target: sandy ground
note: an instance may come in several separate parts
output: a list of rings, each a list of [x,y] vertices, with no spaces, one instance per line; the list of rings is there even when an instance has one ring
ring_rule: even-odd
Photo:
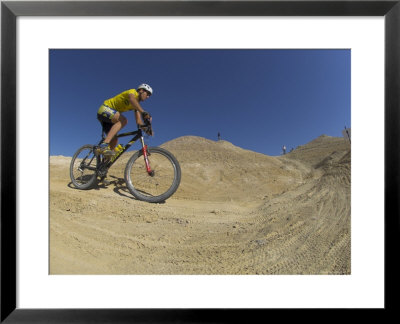
[[[70,157],[50,156],[50,274],[351,274],[351,248],[350,208],[351,158],[350,144],[345,139],[322,136],[284,156],[273,157],[245,150],[225,141],[217,142],[194,136],[185,136],[164,144],[179,160],[182,171],[182,180],[178,191],[163,204],[151,204],[136,200],[129,192],[123,180],[123,174],[126,162],[133,152],[128,152],[109,170],[108,179],[111,183],[107,185],[100,184],[93,189],[85,191],[74,189],[69,177]]]

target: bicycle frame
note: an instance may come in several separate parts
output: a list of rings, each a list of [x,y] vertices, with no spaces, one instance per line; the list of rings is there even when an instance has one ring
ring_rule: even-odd
[[[122,148],[112,159],[104,161],[102,161],[107,163],[102,167],[106,166],[104,167],[108,170],[122,155],[125,152],[139,139],[141,140],[143,154],[147,171],[151,176],[153,172],[150,167],[148,159],[147,145],[145,145],[144,140],[143,133],[141,129],[140,128],[136,131],[128,132],[127,133],[123,133],[116,135],[117,138],[129,136],[133,135],[132,139],[126,144],[122,147]],[[104,136],[102,136],[102,140],[100,141],[98,145],[104,140]]]

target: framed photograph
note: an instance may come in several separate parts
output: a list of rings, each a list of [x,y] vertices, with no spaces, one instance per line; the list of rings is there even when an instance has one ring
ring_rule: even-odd
[[[354,308],[394,310],[393,294],[398,283],[391,260],[391,246],[398,246],[399,229],[398,186],[399,124],[400,2],[394,1],[163,1],[3,1],[1,5],[1,137],[2,141],[1,206],[1,320],[8,323],[27,322],[232,322],[240,314],[253,317],[272,309]],[[147,156],[145,141],[151,146],[162,146],[161,152],[150,147],[146,167],[152,181],[156,178],[149,161],[159,154],[177,169],[175,160],[167,157],[170,150],[182,164],[182,182],[167,195],[148,196],[153,187],[137,188],[133,157],[124,161],[122,145],[112,154],[131,167],[125,174],[111,174],[112,187],[106,184],[107,172],[97,166],[96,173],[103,182],[87,195],[76,189],[68,200],[65,193],[87,183],[87,177],[69,171],[69,163],[76,150],[89,139],[96,145],[100,138],[87,113],[80,113],[79,103],[87,107],[102,104],[102,119],[124,94],[115,95],[131,80],[144,83],[130,91],[142,105],[152,113],[154,130],[167,135],[142,140],[143,147],[137,154]],[[277,121],[294,135],[304,120],[314,120],[315,133],[334,126],[339,137],[315,136],[303,131],[294,144],[286,143]],[[214,172],[201,170],[193,155],[178,149],[183,146],[205,148],[215,146],[215,154],[207,157],[207,163],[216,164]],[[253,161],[253,169],[234,178],[229,172],[238,156]],[[194,185],[198,190],[197,205],[208,211],[200,214],[194,204],[185,206],[168,199],[186,200]],[[213,201],[228,184],[242,188],[226,197],[226,210]],[[318,182],[325,173],[339,185],[330,191],[322,184],[306,187],[310,178]],[[92,195],[100,195],[122,205],[118,213]],[[249,212],[254,201],[240,199],[240,191],[254,193],[258,205]],[[188,272],[188,260],[183,256],[185,243],[196,256]],[[207,219],[203,235],[192,236],[202,217]],[[127,240],[99,240],[86,231],[93,231],[100,237],[119,236]],[[311,153],[329,142],[322,159]],[[165,107],[159,114],[167,125],[163,125],[150,105]],[[235,138],[224,123],[243,131]],[[242,208],[249,216],[249,228],[243,227]],[[312,172],[300,160],[306,156],[313,164]],[[115,158],[93,158],[100,166]],[[275,109],[260,110],[259,103],[275,105]],[[127,211],[135,198],[135,219]],[[165,89],[159,100],[155,95],[161,83]],[[295,183],[304,191],[290,195]],[[63,182],[63,190],[54,190],[57,180]],[[329,212],[346,215],[329,220]],[[267,139],[264,127],[277,136]],[[265,163],[271,166],[268,172],[257,167]],[[108,211],[101,215],[96,212],[100,205]],[[285,229],[285,239],[279,234],[278,225]],[[242,122],[252,118],[253,129]],[[285,256],[287,246],[296,257]],[[169,262],[155,261],[169,254]],[[147,207],[152,198],[158,207]],[[81,158],[76,169],[83,173]],[[252,176],[266,179],[257,184]],[[237,243],[244,236],[247,246]],[[217,240],[207,247],[207,238]],[[336,126],[335,120],[343,120],[344,125]],[[134,117],[126,114],[132,127]],[[114,151],[112,142],[104,149]],[[126,75],[117,76],[127,66]],[[301,227],[302,237],[294,234]],[[221,165],[213,158],[225,159]],[[158,181],[156,190],[164,186]],[[230,222],[220,221],[229,216]]]

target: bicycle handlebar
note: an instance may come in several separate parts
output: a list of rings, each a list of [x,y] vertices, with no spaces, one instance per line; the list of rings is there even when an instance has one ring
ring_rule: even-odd
[[[144,131],[145,133],[151,136],[153,136],[153,132],[151,123],[149,119],[145,119],[144,121],[144,125],[138,125],[138,129],[140,129]]]

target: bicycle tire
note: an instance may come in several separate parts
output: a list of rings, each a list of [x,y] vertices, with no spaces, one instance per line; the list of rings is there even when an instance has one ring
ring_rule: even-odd
[[[99,158],[94,152],[94,145],[88,145],[83,146],[77,150],[73,157],[71,161],[70,168],[70,177],[73,184],[77,189],[85,190],[90,189],[97,183],[97,167],[99,163]],[[83,154],[84,157],[80,164],[77,160],[78,156],[87,149],[87,153]],[[91,170],[90,174],[84,176],[83,174],[85,170]],[[79,174],[81,179],[77,178],[74,173],[75,171]],[[81,164],[85,162],[87,159],[87,164]],[[77,166],[74,162],[78,162]],[[78,169],[81,168],[82,170]]]
[[[179,186],[181,179],[181,168],[176,158],[168,151],[162,148],[156,147],[147,148],[148,153],[148,158],[150,162],[150,166],[156,168],[152,177],[146,171],[144,160],[139,162],[140,174],[138,169],[132,170],[137,160],[144,155],[142,149],[132,155],[127,164],[125,170],[125,176],[124,176],[127,187],[132,195],[139,200],[140,200],[152,203],[156,203],[163,202],[175,193]],[[162,186],[168,189],[161,189],[161,193],[153,195],[147,191],[148,186],[145,192],[142,188],[145,184],[140,183],[139,187],[133,184],[131,174],[135,177],[149,180],[153,186],[156,181],[160,182],[155,186],[157,186],[162,182],[164,182]],[[170,186],[168,180],[163,179],[163,174],[166,174],[164,169],[172,167],[171,183]],[[161,156],[167,159],[162,166],[157,169],[157,163],[151,163],[158,160]],[[166,181],[168,185],[164,185]]]

